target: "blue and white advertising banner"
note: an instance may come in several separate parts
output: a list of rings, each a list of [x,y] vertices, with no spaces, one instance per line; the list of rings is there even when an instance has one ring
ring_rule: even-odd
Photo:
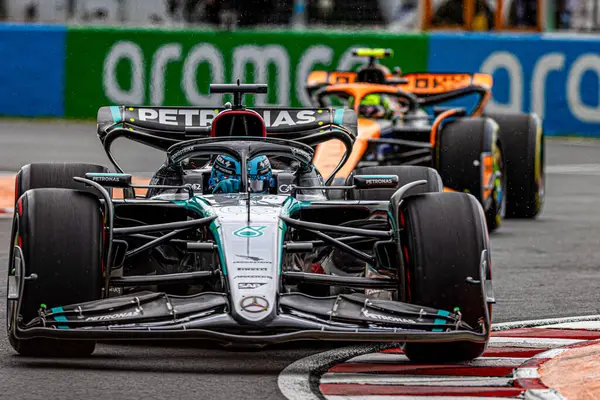
[[[437,34],[430,35],[428,66],[430,72],[479,72],[491,74],[494,80],[493,97],[489,105],[489,111],[516,111],[535,112],[543,119],[545,132],[551,135],[574,134],[585,136],[600,136],[600,36],[529,34]]]
[[[32,117],[42,116],[53,117],[62,117],[64,113],[65,54],[67,29],[63,26],[28,25],[22,24],[5,24],[0,26],[0,54],[2,58],[0,72],[0,115],[5,116]]]

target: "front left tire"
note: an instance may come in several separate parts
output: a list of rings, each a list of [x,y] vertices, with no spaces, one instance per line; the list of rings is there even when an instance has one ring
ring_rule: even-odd
[[[14,326],[26,324],[38,316],[40,308],[50,309],[54,307],[91,301],[100,299],[102,287],[103,250],[103,218],[100,202],[93,194],[69,189],[44,188],[28,190],[18,199],[11,237],[10,263],[8,275],[37,276],[35,280],[16,280],[24,283],[20,300],[7,300],[7,330],[10,344],[20,355],[42,357],[79,357],[91,355],[95,347],[95,341],[58,340],[41,338],[19,339],[14,334]]]

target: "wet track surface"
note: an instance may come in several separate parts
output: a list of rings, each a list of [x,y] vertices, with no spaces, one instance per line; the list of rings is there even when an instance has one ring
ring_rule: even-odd
[[[544,210],[537,221],[507,221],[497,234],[492,235],[494,286],[498,303],[494,309],[494,322],[592,314],[600,314],[600,293],[597,289],[600,277],[600,142],[552,141],[547,144],[547,195]],[[92,358],[79,360],[57,360],[29,359],[16,356],[3,332],[0,336],[0,391],[2,398],[21,399],[79,399],[83,398],[126,399],[195,399],[282,398],[276,383],[279,372],[293,361],[340,345],[322,343],[299,343],[258,351],[236,351],[199,343],[173,346],[113,345],[100,345]],[[109,164],[96,137],[93,124],[63,123],[52,122],[47,125],[16,121],[0,121],[0,171],[16,171],[21,165],[34,161],[80,161]],[[163,160],[162,154],[137,144],[117,141],[114,148],[126,144],[115,152],[118,158],[131,157],[121,165],[129,171],[147,172],[157,168]],[[0,318],[4,321],[7,259],[10,219],[0,219]]]

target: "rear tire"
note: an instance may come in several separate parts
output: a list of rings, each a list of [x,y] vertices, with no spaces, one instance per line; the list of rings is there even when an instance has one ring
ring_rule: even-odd
[[[464,118],[450,122],[443,126],[437,141],[438,145],[436,159],[436,165],[444,183],[449,188],[456,191],[469,193],[476,197],[484,208],[488,230],[492,232],[501,226],[505,214],[506,204],[506,197],[505,192],[506,186],[504,154],[498,135],[498,125],[488,118]],[[492,174],[496,174],[496,178],[491,181],[493,186],[488,189],[484,189],[490,182]],[[486,162],[491,164],[486,169]]]
[[[461,193],[431,193],[405,199],[400,206],[400,226],[404,222],[401,240],[407,275],[407,299],[410,303],[450,311],[459,306],[463,321],[477,330],[485,319],[484,296],[480,285],[467,283],[466,278],[480,279],[480,264],[482,252],[487,249],[488,267],[491,258],[489,242],[481,206],[473,196]],[[405,343],[404,352],[413,362],[452,362],[469,360],[479,357],[484,351],[488,343],[455,342],[451,343]],[[489,270],[487,279],[491,279]],[[491,304],[488,308],[491,316]]]
[[[11,328],[16,323],[26,324],[36,317],[42,304],[49,308],[95,300],[101,298],[103,243],[103,218],[98,199],[88,193],[66,189],[52,189],[30,189],[19,199],[13,225],[9,274],[14,274],[16,253],[19,246],[22,251],[23,257],[23,275],[28,276],[34,273],[38,275],[38,279],[24,281],[23,295],[20,300],[20,311],[17,317],[17,300],[7,300],[7,326],[10,345],[21,355],[44,357],[73,357],[88,356],[94,351],[95,341],[58,340],[38,338],[22,340],[16,338]]]
[[[535,114],[516,113],[514,114],[489,114],[488,116],[496,121],[499,126],[499,136],[506,154],[507,172],[507,216],[515,218],[535,218],[541,211],[543,206],[545,191],[544,138],[541,121]]]
[[[109,172],[107,168],[99,165],[79,163],[32,163],[22,167],[18,173],[16,178],[15,203],[22,194],[31,189],[46,188],[55,188],[74,189],[99,194],[95,189],[75,181],[72,177],[85,177],[85,173],[105,173]],[[111,193],[111,188],[106,189]]]
[[[398,185],[394,188],[387,189],[373,189],[361,190],[355,189],[348,192],[348,200],[366,200],[387,201],[402,186],[409,183],[420,180],[427,180],[427,184],[418,186],[410,189],[407,195],[413,195],[422,193],[437,192],[441,192],[443,189],[442,179],[436,170],[431,168],[418,166],[372,166],[368,167],[357,168],[349,178],[346,184],[351,185],[352,175],[397,175],[399,179]]]

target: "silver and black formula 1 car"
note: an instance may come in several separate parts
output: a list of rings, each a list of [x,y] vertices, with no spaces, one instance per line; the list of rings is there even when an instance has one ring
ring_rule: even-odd
[[[356,131],[356,113],[346,109],[245,109],[242,104],[244,93],[266,93],[266,85],[211,85],[211,93],[233,93],[234,104],[227,103],[223,109],[104,107],[98,111],[98,135],[116,171],[88,164],[29,164],[17,174],[15,215],[12,230],[7,297],[7,325],[10,344],[22,355],[49,356],[84,356],[93,353],[96,341],[148,339],[208,339],[230,344],[261,345],[296,340],[381,341],[404,343],[407,356],[414,360],[442,361],[472,359],[482,354],[490,337],[492,296],[489,237],[482,208],[473,196],[463,193],[444,193],[437,173],[425,167],[399,167],[390,175],[354,175],[346,185],[334,186],[323,179],[312,163],[315,146],[328,140],[339,140],[347,148],[339,169],[352,149]],[[134,185],[130,175],[123,172],[111,154],[111,144],[120,136],[166,151],[166,161],[147,186]],[[206,183],[216,156],[223,154],[240,161],[241,175],[240,189],[234,193],[212,193]],[[267,191],[247,178],[247,161],[259,155],[269,156],[276,184]],[[346,191],[345,200],[330,200],[329,191]],[[370,200],[371,193],[388,194],[387,200]],[[117,189],[124,194],[117,200]]]

